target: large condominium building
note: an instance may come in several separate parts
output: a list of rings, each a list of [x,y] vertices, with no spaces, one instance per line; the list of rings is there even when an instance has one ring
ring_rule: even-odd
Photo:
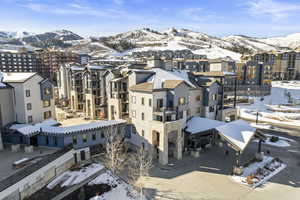
[[[37,63],[38,67],[37,68],[37,72],[43,76],[43,77],[48,78],[51,80],[55,79],[55,73],[58,69],[61,64],[72,62],[75,63],[79,63],[81,59],[81,57],[77,54],[71,52],[54,50],[42,50],[36,52],[36,56],[38,61]]]
[[[36,56],[33,52],[23,51],[25,52],[5,51],[1,51],[0,49],[0,71],[3,72],[37,72],[37,60]]]
[[[84,113],[86,118],[96,119],[100,119],[107,118],[107,92],[108,86],[105,78],[107,71],[110,68],[106,66],[96,66],[92,65],[84,66],[78,66],[70,64],[65,65],[61,65],[58,71],[57,76],[59,99],[63,99],[67,104],[69,104],[71,109],[75,111]]]
[[[55,109],[53,97],[53,87],[49,80],[43,78],[36,73],[7,73],[2,73],[3,75],[2,83],[7,84],[7,91],[2,91],[9,93],[8,96],[1,98],[1,110],[8,116],[3,119],[5,123],[2,124],[7,124],[6,120],[11,119],[10,115],[13,113],[14,122],[30,124],[37,123],[45,120],[51,118],[55,118]],[[5,106],[9,103],[13,106],[12,108]],[[9,98],[9,102],[7,100],[2,100],[2,98]],[[14,111],[12,112],[8,112],[7,109]],[[14,95],[9,95],[12,93]]]
[[[263,63],[264,66],[271,66],[273,79],[280,80],[286,79],[284,80],[299,79],[300,77],[300,52],[298,51],[279,51],[277,52],[269,52],[259,53],[251,56],[245,57],[244,58],[244,59]]]

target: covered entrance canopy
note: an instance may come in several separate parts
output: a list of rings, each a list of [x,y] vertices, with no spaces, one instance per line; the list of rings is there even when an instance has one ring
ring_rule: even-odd
[[[216,129],[221,136],[229,143],[231,144],[233,148],[237,151],[243,151],[251,140],[255,134],[256,129],[254,128],[248,123],[242,120],[237,120],[218,127],[216,127]]]
[[[233,149],[239,152],[243,152],[246,147],[254,136],[257,135],[255,128],[254,128],[248,123],[246,121],[240,120],[235,121],[227,123],[215,120],[213,120],[205,118],[197,117],[192,117],[187,123],[187,125],[184,131],[192,135],[200,134],[200,135],[208,131],[213,130],[211,131],[216,130],[216,133],[221,136],[224,140],[228,142]],[[261,137],[261,133],[257,136]]]

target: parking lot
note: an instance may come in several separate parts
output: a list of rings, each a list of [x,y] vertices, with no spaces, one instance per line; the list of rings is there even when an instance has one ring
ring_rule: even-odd
[[[300,147],[299,138],[294,136],[286,136],[297,141],[290,146],[285,148],[263,145],[262,149],[264,152],[269,151],[271,156],[280,158],[283,162],[287,164],[287,167],[261,187],[254,189],[234,181],[231,176],[232,169],[234,162],[234,151],[230,149],[229,155],[225,155],[226,147],[214,147],[203,151],[198,159],[187,155],[180,161],[173,161],[174,166],[162,167],[155,167],[152,172],[150,177],[145,178],[139,181],[145,186],[147,194],[153,199],[203,200],[235,200],[239,199],[248,200],[267,200],[271,199],[298,200],[300,195]],[[243,154],[241,159],[243,164],[252,158],[257,151],[257,143],[252,142]]]

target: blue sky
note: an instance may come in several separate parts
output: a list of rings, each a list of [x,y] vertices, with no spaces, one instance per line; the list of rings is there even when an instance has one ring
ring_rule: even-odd
[[[23,30],[36,33],[61,29],[67,29],[85,36],[95,36],[108,35],[125,31],[147,27],[161,31],[171,27],[180,28],[186,28],[206,33],[217,36],[225,36],[233,34],[241,34],[260,37],[267,36],[277,36],[300,32],[300,0],[0,0],[0,30],[15,31],[19,31]]]

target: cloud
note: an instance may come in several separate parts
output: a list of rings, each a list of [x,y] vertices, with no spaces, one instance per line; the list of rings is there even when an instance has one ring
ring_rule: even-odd
[[[26,4],[23,4],[23,7],[30,9],[36,12],[42,13],[46,13],[64,15],[78,15],[97,16],[109,18],[117,18],[132,19],[137,17],[132,14],[131,14],[120,8],[116,9],[117,8],[102,8],[92,7],[85,5],[73,3],[63,4],[58,5],[52,4],[38,3],[30,2]]]
[[[118,5],[123,5],[124,4],[124,0],[113,0],[114,3]]]
[[[295,14],[296,13],[300,11],[300,4],[291,3],[287,2],[271,0],[250,0],[252,1],[246,3],[248,10],[251,15],[255,16],[259,15],[260,16],[267,16],[272,18],[275,20],[283,19]]]
[[[223,19],[223,17],[221,16],[219,16],[212,12],[209,12],[204,9],[200,7],[196,7],[192,8],[183,9],[180,13],[189,19],[189,20],[198,21],[203,21],[212,20]]]

